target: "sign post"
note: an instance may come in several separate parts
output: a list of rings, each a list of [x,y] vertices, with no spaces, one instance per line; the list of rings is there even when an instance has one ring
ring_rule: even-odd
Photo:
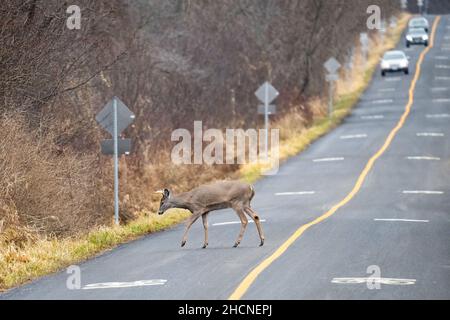
[[[265,82],[255,93],[256,97],[262,102],[264,103],[265,130],[265,144],[264,149],[265,157],[268,158],[269,124],[269,114],[275,114],[276,110],[275,106],[271,106],[270,103],[278,97],[279,93],[269,82]],[[263,108],[259,107],[259,112],[260,114]]]
[[[326,76],[326,80],[329,84],[329,94],[328,113],[328,117],[331,119],[333,111],[333,100],[334,86],[334,82],[338,80],[339,78],[337,71],[341,68],[341,64],[333,57],[331,58],[325,62],[324,67],[328,73]]]
[[[114,168],[114,212],[115,224],[119,225],[119,163],[118,158],[121,153],[129,154],[131,146],[131,140],[119,140],[119,136],[128,126],[134,120],[135,116],[118,97],[113,97],[113,99],[97,114],[96,119],[98,123],[112,135],[113,140],[105,140],[101,142],[103,154],[113,154]]]
[[[363,59],[364,61],[363,63],[366,68],[367,61],[367,57],[369,42],[369,38],[367,33],[361,33],[360,36],[360,40],[362,52]]]

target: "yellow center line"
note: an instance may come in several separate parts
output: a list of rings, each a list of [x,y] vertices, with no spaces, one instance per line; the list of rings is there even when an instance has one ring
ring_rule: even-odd
[[[411,110],[414,100],[414,93],[421,71],[421,67],[425,56],[434,45],[436,30],[441,18],[439,15],[434,22],[431,36],[430,45],[421,53],[416,66],[416,71],[409,90],[409,100],[401,117],[397,124],[389,134],[386,140],[380,149],[372,156],[359,176],[353,188],[347,196],[325,213],[314,220],[300,227],[272,254],[253,269],[242,281],[228,299],[233,300],[241,299],[260,274],[286,251],[307,229],[323,221],[333,215],[339,209],[348,203],[360,190],[368,174],[373,167],[377,159],[380,158],[390,145],[398,132],[403,126]]]

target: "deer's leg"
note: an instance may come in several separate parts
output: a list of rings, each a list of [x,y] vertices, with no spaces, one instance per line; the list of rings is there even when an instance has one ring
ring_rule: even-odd
[[[203,248],[206,248],[208,245],[208,224],[207,219],[208,213],[206,213],[202,215],[202,219],[204,228],[204,243]]]
[[[191,216],[186,225],[186,228],[182,239],[181,246],[182,247],[184,247],[186,243],[187,239],[187,235],[189,230],[192,225],[199,217],[199,215],[194,215],[192,216]]]
[[[237,208],[234,208],[241,221],[241,227],[239,235],[235,243],[234,247],[236,248],[240,243],[242,239],[244,233],[246,229],[248,223],[248,219],[246,218],[244,209],[241,207]]]
[[[249,206],[246,206],[244,209],[247,214],[253,219],[257,227],[257,228],[261,242],[260,241],[260,246],[263,246],[264,244],[265,237],[264,236],[260,219],[256,212]]]

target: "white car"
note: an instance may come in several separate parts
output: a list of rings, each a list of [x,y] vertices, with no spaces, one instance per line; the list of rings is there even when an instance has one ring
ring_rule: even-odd
[[[385,53],[381,61],[381,74],[384,78],[387,72],[404,72],[405,74],[409,74],[409,58],[403,51],[397,50],[392,50],[394,51],[389,51]]]
[[[428,34],[429,28],[429,23],[427,19],[423,17],[418,17],[410,20],[408,25],[410,29],[413,28],[420,28],[424,29]]]
[[[408,48],[412,45],[418,44],[428,46],[429,42],[429,37],[425,30],[421,28],[412,28],[414,29],[410,29],[406,36],[406,45]]]

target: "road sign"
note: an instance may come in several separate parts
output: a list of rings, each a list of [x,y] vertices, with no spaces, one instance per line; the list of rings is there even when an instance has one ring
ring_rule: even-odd
[[[119,98],[115,97],[110,101],[109,101],[101,111],[97,114],[96,119],[98,123],[114,137],[114,111],[113,102],[116,98],[117,106],[117,134],[120,135],[134,120],[135,116]]]
[[[339,78],[338,74],[329,74],[327,75],[326,76],[326,81],[328,82],[337,81]]]
[[[367,47],[369,43],[369,38],[367,33],[361,33],[360,36],[360,42],[363,47]]]
[[[107,103],[105,107],[97,114],[96,119],[102,127],[106,129],[113,137],[112,144],[114,164],[114,207],[115,223],[119,225],[119,166],[118,157],[120,153],[120,148],[127,148],[127,142],[119,142],[118,138],[121,132],[127,128],[130,123],[134,120],[135,116],[118,97],[114,97],[111,101]],[[102,151],[109,151],[109,149],[111,142],[102,142]]]
[[[131,139],[119,139],[118,142],[118,154],[121,155],[123,154],[128,155],[131,151]],[[113,155],[114,153],[114,140],[112,139],[109,139],[101,141],[101,150],[103,154],[108,155]]]
[[[390,27],[393,28],[397,27],[397,18],[394,16],[390,18]]]
[[[408,5],[408,0],[400,0],[401,2],[401,7],[403,10],[407,9]]]
[[[274,105],[269,105],[268,108],[268,114],[271,115],[276,114],[276,106]],[[265,109],[265,105],[259,105],[258,108],[258,113],[260,114],[264,114],[266,113]]]
[[[418,0],[417,3],[419,7],[422,7],[424,4],[423,0]]]
[[[324,66],[326,70],[327,70],[329,74],[335,74],[340,67],[341,67],[341,64],[333,57],[331,58],[325,62]]]
[[[255,94],[260,101],[264,103],[270,104],[277,96],[278,98],[279,93],[269,82],[265,82],[255,93]]]
[[[269,82],[265,82],[255,93],[256,96],[260,101],[264,103],[265,128],[265,143],[264,147],[265,155],[266,159],[268,156],[268,147],[269,125],[269,108],[270,108],[269,104],[278,97],[279,93]]]

